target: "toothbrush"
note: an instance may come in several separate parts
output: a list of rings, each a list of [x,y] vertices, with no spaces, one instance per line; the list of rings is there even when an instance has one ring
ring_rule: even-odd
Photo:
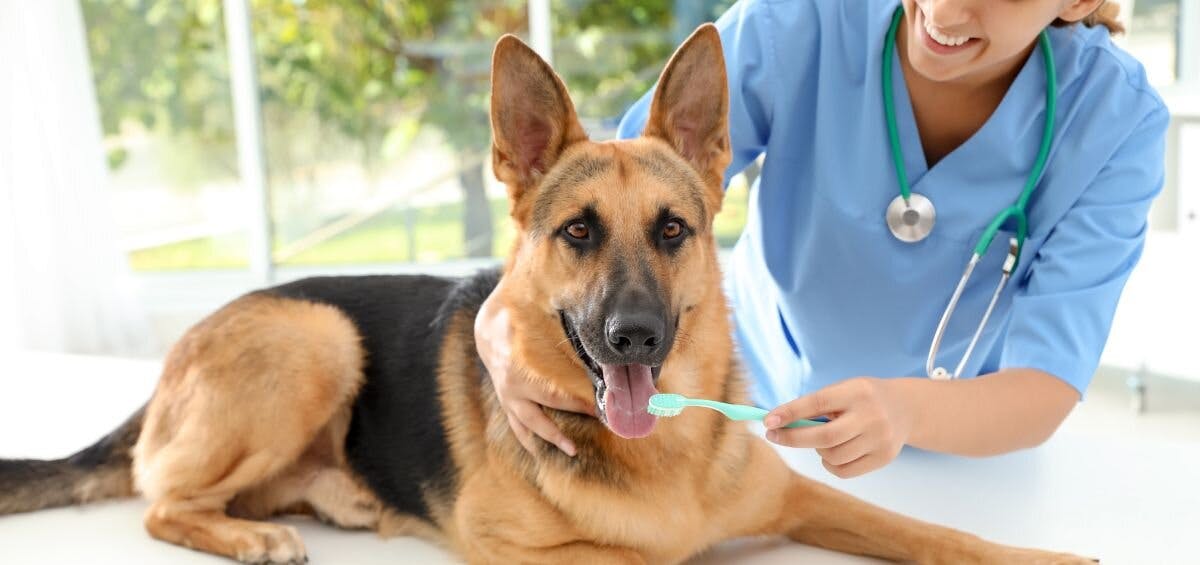
[[[720,412],[731,420],[740,421],[760,421],[768,414],[767,410],[750,406],[731,404],[701,399],[691,399],[679,394],[661,393],[650,396],[647,412],[652,415],[664,417],[678,416],[685,407],[694,406],[709,408]],[[815,426],[825,423],[817,420],[800,419],[783,427],[788,428],[793,428]]]

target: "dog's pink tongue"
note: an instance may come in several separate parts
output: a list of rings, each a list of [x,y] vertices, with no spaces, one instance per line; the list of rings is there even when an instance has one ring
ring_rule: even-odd
[[[656,418],[647,412],[649,398],[658,392],[653,383],[651,368],[646,365],[601,365],[603,376],[606,386],[605,399],[605,410],[608,427],[615,433],[624,438],[638,438],[648,436],[655,424]]]

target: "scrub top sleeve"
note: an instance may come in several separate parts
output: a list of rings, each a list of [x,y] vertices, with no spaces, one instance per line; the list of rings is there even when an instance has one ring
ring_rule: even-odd
[[[1032,260],[1028,284],[1016,292],[999,367],[1020,367],[1040,369],[1067,382],[1083,395],[1096,369],[1111,326],[1118,300],[1130,273],[1142,254],[1151,202],[1160,191],[1164,180],[1164,140],[1169,118],[1165,108],[1158,106],[1136,126],[1068,212],[1054,227],[1036,256]]]
[[[772,105],[777,85],[775,81],[777,65],[773,47],[774,40],[768,3],[754,1],[741,1],[730,8],[715,23],[720,35],[725,58],[730,97],[729,122],[731,141],[732,161],[725,174],[725,184],[763,152],[767,144],[772,114]],[[645,126],[654,92],[651,88],[625,114],[618,127],[617,137],[625,140],[640,135]]]

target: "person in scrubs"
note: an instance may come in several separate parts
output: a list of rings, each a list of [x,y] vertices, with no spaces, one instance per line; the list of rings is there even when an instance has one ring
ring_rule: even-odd
[[[1120,292],[1142,252],[1151,202],[1162,186],[1168,112],[1138,62],[1111,42],[1117,6],[1100,0],[812,0],[796,1],[744,0],[731,7],[717,22],[725,52],[730,92],[731,177],[763,155],[762,172],[752,189],[748,222],[725,271],[738,343],[757,405],[772,409],[765,421],[768,440],[787,446],[817,449],[828,471],[840,477],[857,476],[889,464],[904,446],[979,457],[1032,447],[1048,439],[1085,393],[1107,337]],[[977,241],[995,215],[1016,202],[1033,170],[1033,189],[1027,201],[1027,229],[1018,261],[958,378],[932,378],[927,363],[931,340]],[[591,408],[545,394],[508,369],[507,314],[488,301],[476,322],[476,342],[515,432],[529,450],[536,435],[574,455],[574,445],[544,416],[541,405],[588,413]],[[945,328],[935,364],[955,369],[973,339],[1021,226],[1009,217],[979,261]],[[895,234],[884,215],[901,191],[903,173],[910,193],[927,198],[937,210],[932,227],[916,241]],[[649,92],[629,110],[618,130],[622,139],[639,135],[652,97]],[[788,421],[825,416],[831,422],[817,427],[781,429]],[[889,29],[893,34],[890,86],[883,71]],[[893,96],[892,120],[885,114],[884,89]],[[1050,48],[1043,53],[1039,38],[1044,30]],[[1046,109],[1055,105],[1049,130]]]

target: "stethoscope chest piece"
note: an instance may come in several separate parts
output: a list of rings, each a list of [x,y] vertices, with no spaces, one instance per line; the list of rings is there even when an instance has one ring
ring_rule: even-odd
[[[909,243],[919,242],[927,237],[932,231],[936,217],[936,211],[931,201],[921,194],[911,193],[907,201],[902,194],[892,200],[886,211],[886,221],[892,234],[901,241]]]
[[[1019,260],[1022,246],[1026,238],[1027,222],[1026,208],[1047,163],[1053,138],[1057,101],[1057,76],[1049,34],[1043,29],[1038,39],[1046,75],[1046,93],[1043,128],[1040,145],[1034,163],[1016,203],[1000,211],[980,236],[969,261],[937,325],[926,360],[926,371],[931,379],[944,380],[957,378],[963,373],[995,307]],[[922,241],[931,233],[935,222],[935,208],[928,198],[912,192],[908,180],[894,109],[892,71],[897,32],[904,17],[903,6],[898,6],[895,11],[885,40],[882,58],[882,96],[890,150],[901,194],[891,201],[886,210],[886,221],[891,232],[898,240],[909,243]],[[975,268],[1005,221],[1011,218],[1018,222],[1017,237],[1010,240],[1008,257],[1003,266],[1000,279],[974,333],[953,373],[936,365],[937,356],[950,319]]]

